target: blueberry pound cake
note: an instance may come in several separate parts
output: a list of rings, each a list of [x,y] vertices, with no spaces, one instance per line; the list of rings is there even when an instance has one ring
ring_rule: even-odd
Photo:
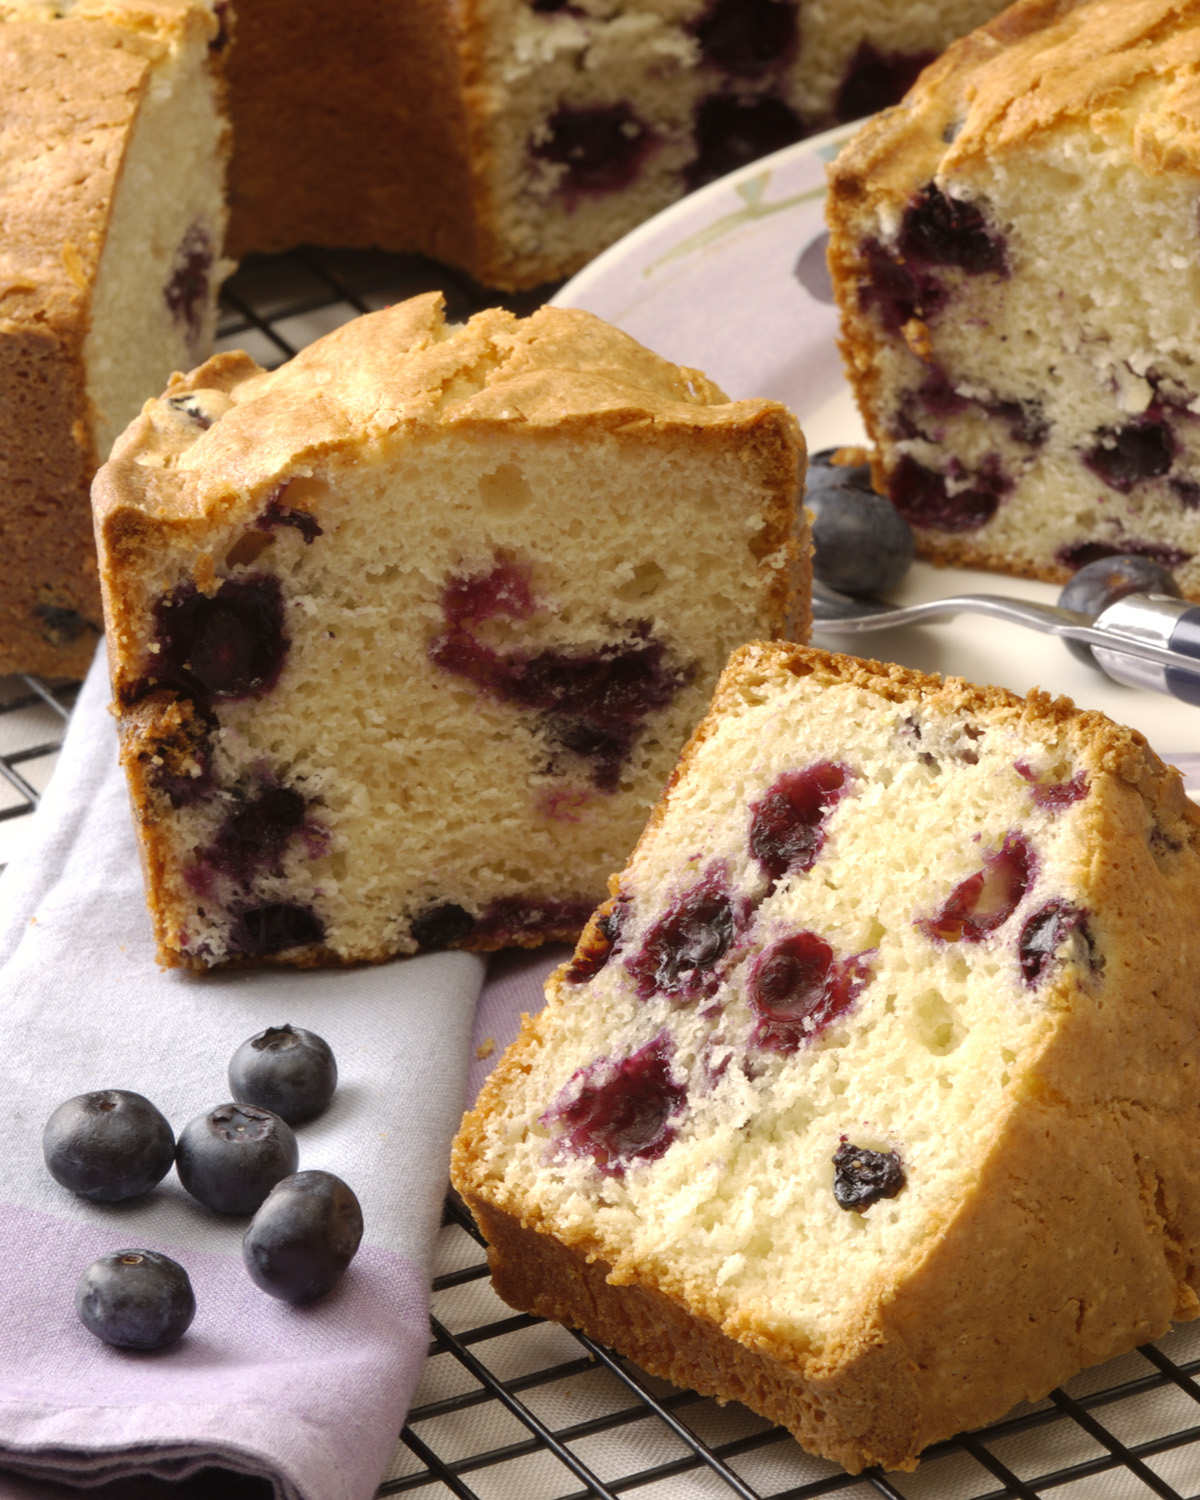
[[[1133,552],[1171,568],[1186,596],[1200,599],[1200,89],[1200,2],[1183,0],[1020,0],[998,18],[948,49],[899,106],[866,125],[832,168],[829,204],[832,266],[847,370],[878,455],[876,480],[917,530],[919,547],[928,558],[1058,581],[1094,558]]]
[[[747,1404],[853,1472],[874,1464],[910,1469],[924,1447],[1042,1394],[1083,1366],[1128,1350],[1200,1308],[1200,813],[1138,734],[1036,691],[1029,698],[779,643],[740,648],[624,871],[484,1089],[455,1142],[454,1179],[489,1239],[496,1290],[514,1306],[576,1325],[675,1383]]]
[[[95,651],[102,619],[89,498],[90,481],[115,438],[174,370],[197,363],[211,348],[225,219],[224,164],[229,145],[220,70],[218,6],[197,0],[0,0],[0,432],[0,672],[33,671],[49,676],[83,676]]]
[[[449,327],[433,293],[347,324],[268,374],[243,355],[218,355],[145,406],[98,477],[94,497],[113,686],[162,963],[202,968],[230,962],[346,963],[455,944],[479,949],[576,937],[634,843],[733,646],[751,637],[808,630],[808,539],[799,500],[805,450],[795,419],[778,402],[728,400],[699,373],[669,364],[588,313],[546,309],[523,321],[496,309]]]
[[[895,101],[947,43],[999,11],[1002,0],[461,0],[404,0],[383,5],[374,0],[239,0],[230,64],[235,142],[231,176],[233,253],[310,243],[418,250],[464,268],[487,286],[529,287],[571,274],[617,238],[691,189],[837,121],[854,119]]]

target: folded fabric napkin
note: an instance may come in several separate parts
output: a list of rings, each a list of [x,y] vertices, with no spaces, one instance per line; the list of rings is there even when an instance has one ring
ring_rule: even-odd
[[[59,1493],[58,1484],[101,1485],[124,1500],[144,1491],[127,1476],[186,1477],[213,1466],[260,1481],[219,1480],[212,1495],[274,1493],[281,1500],[363,1500],[372,1495],[393,1449],[427,1348],[428,1269],[446,1183],[450,1142],[464,1103],[474,1013],[486,966],[478,956],[448,952],[350,972],[268,972],[198,977],[156,968],[128,804],[119,768],[104,663],[99,657],[83,689],[26,854],[0,879],[0,1232],[8,1249],[0,1276],[0,1472],[0,1498]],[[54,1183],[42,1162],[42,1125],[60,1101],[97,1088],[128,1088],[153,1099],[178,1132],[190,1119],[229,1099],[226,1066],[235,1046],[266,1026],[300,1024],[326,1037],[339,1062],[340,1083],[333,1103],[319,1118],[298,1127],[302,1166],[333,1170],[357,1191],[366,1218],[363,1246],[337,1289],[307,1306],[290,1306],[258,1291],[241,1262],[243,1220],[212,1214],[186,1195],[173,1174],[144,1199],[112,1206],[88,1203]],[[73,1293],[80,1273],[99,1254],[129,1246],[160,1249],[185,1265],[196,1291],[196,1318],[181,1343],[151,1354],[116,1350],[95,1339],[76,1319]]]

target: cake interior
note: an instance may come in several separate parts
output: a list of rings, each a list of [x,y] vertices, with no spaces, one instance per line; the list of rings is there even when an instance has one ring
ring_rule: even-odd
[[[728,1332],[765,1349],[778,1337],[789,1363],[834,1344],[955,1214],[1028,1087],[1029,1069],[1053,1032],[1070,986],[1099,986],[1106,958],[1103,917],[1087,908],[1089,778],[1060,735],[962,710],[879,695],[853,680],[823,687],[800,677],[767,690],[750,682],[700,747],[621,879],[615,902],[550,993],[548,1008],[470,1128],[465,1190],[612,1267],[611,1280],[655,1285]]]
[[[223,167],[227,134],[210,71],[209,38],[198,24],[175,36],[149,78],[123,158],[92,293],[90,324],[83,348],[96,454],[103,462],[119,434],[174,370],[191,368],[210,351],[215,331],[217,286],[232,267],[220,257],[226,219]]]
[[[1186,595],[1200,598],[1200,267],[1195,252],[1197,181],[1194,171],[1151,171],[1133,160],[1132,132],[1162,104],[1156,80],[1142,83],[1099,127],[1064,122],[1021,146],[912,183],[907,195],[889,193],[853,230],[858,242],[849,316],[871,347],[851,353],[862,372],[864,401],[895,504],[923,533],[933,554],[1059,581],[1094,559],[1126,552],[1150,557],[1171,569]],[[950,140],[960,124],[947,101],[943,135]]]
[[[146,774],[159,807],[166,890],[183,889],[188,899],[167,918],[167,942],[203,964],[317,943],[345,958],[375,958],[465,939],[480,947],[578,932],[631,846],[732,645],[770,628],[765,594],[791,560],[768,525],[774,483],[737,442],[704,445],[659,434],[526,434],[482,426],[448,435],[377,435],[346,456],[291,473],[265,500],[204,532],[208,592],[197,590],[187,549],[144,602],[144,675],[125,702],[179,695],[188,724],[172,752],[163,752],[161,721]],[[170,421],[208,423],[230,403],[223,391],[200,390],[166,403]],[[663,525],[663,497],[686,495],[686,544]],[[202,463],[203,434],[178,463]],[[196,670],[211,647],[216,664]]]

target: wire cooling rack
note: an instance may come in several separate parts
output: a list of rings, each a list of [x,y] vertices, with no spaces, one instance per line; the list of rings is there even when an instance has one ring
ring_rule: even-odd
[[[805,1453],[789,1436],[738,1405],[725,1406],[661,1382],[582,1335],[509,1310],[490,1289],[482,1243],[467,1212],[451,1193],[437,1247],[430,1358],[379,1496],[413,1495],[422,1500],[610,1500],[635,1491],[646,1500],[879,1500],[1144,1500],[1200,1500],[1200,1322],[1177,1329],[1156,1344],[1084,1373],[1037,1405],[1019,1407],[999,1423],[930,1448],[914,1474],[865,1473],[856,1477]],[[450,270],[417,257],[307,250],[248,262],[224,289],[219,348],[243,348],[269,368],[353,316],[428,290],[442,290],[455,320],[497,301],[521,314],[533,310],[551,289],[500,300]],[[0,677],[0,867],[9,862],[28,837],[33,808],[50,778],[76,685]]]

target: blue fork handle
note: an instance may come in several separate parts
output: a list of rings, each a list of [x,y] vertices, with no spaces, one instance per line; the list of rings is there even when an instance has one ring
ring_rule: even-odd
[[[1093,627],[1113,636],[1113,648],[1092,645],[1093,654],[1108,675],[1121,682],[1166,693],[1189,705],[1200,706],[1200,606],[1161,596],[1134,596],[1111,605],[1097,617]],[[1162,646],[1197,660],[1197,671],[1142,660],[1120,651],[1120,637]]]

